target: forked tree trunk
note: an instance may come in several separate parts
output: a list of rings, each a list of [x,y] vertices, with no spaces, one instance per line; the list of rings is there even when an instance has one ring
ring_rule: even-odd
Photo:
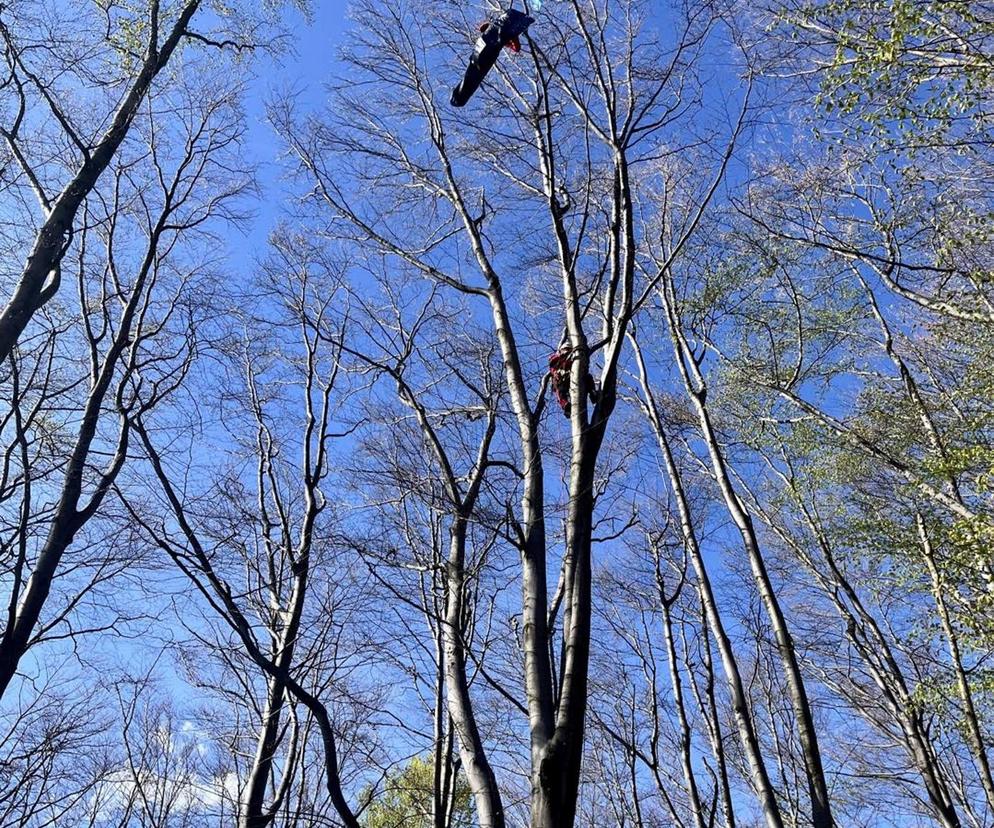
[[[652,393],[643,357],[637,341],[632,338],[640,373],[640,381],[645,401],[645,407],[666,467],[671,489],[677,504],[684,546],[696,574],[698,587],[708,623],[713,633],[729,687],[732,706],[740,739],[750,770],[750,782],[758,798],[768,828],[784,828],[782,816],[760,747],[747,694],[730,639],[725,629],[698,541],[683,481]]]

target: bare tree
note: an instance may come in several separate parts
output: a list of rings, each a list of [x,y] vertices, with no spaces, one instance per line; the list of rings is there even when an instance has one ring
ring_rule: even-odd
[[[143,153],[116,166],[110,188],[100,193],[103,205],[86,210],[86,226],[75,261],[79,308],[70,322],[57,322],[37,337],[31,353],[9,352],[4,383],[10,390],[12,405],[3,420],[5,462],[0,480],[0,501],[5,503],[1,561],[9,579],[5,597],[6,612],[0,646],[0,693],[8,688],[27,649],[41,641],[75,633],[72,617],[83,595],[113,575],[119,566],[112,560],[98,560],[88,582],[68,593],[65,605],[42,617],[65,554],[79,534],[100,511],[128,456],[131,438],[130,414],[152,409],[182,382],[189,352],[195,350],[207,305],[195,305],[188,242],[210,230],[218,219],[230,217],[229,203],[245,189],[247,179],[223,165],[238,139],[241,127],[231,121],[230,98],[174,99],[173,116],[178,122],[168,129],[157,129],[155,110],[149,112],[142,129],[148,143]],[[63,360],[61,350],[70,334],[80,357],[74,361]],[[143,238],[143,249],[134,255],[133,238]],[[173,136],[179,140],[179,154],[168,145]]]
[[[471,7],[418,0],[359,0],[324,96],[281,94],[269,111],[284,176],[257,196],[244,154],[268,149],[253,114],[265,79],[242,71],[252,52],[291,42],[286,3],[24,1],[0,7],[0,285],[0,495],[0,823],[22,826],[344,828],[573,828],[993,827],[994,411],[991,3],[962,1],[774,0],[770,3],[570,0],[529,8],[536,21],[462,108],[448,103],[480,23]],[[249,240],[250,278],[228,230],[280,222]]]
[[[364,366],[389,378],[396,386],[398,400],[409,409],[439,481],[440,496],[430,502],[447,519],[448,553],[432,566],[442,571],[442,604],[434,620],[442,650],[439,666],[445,679],[437,684],[437,692],[444,692],[451,726],[457,735],[462,767],[475,798],[477,818],[481,826],[505,826],[505,813],[497,780],[487,755],[470,692],[468,626],[472,616],[470,572],[481,564],[469,565],[467,559],[471,523],[481,523],[480,500],[488,470],[508,462],[491,457],[491,446],[497,429],[501,382],[492,365],[492,348],[467,345],[461,349],[450,333],[445,342],[434,346],[425,341],[423,329],[444,324],[432,290],[423,306],[417,307],[409,327],[395,296],[392,307],[380,308],[355,295],[352,305],[365,305],[363,318],[369,320],[362,339],[369,345],[345,345],[345,349]],[[466,472],[460,469],[461,459],[454,449],[469,441],[465,426],[456,425],[457,438],[451,436],[452,421],[460,423],[480,421],[478,443]],[[411,483],[401,474],[397,484],[402,499]],[[445,387],[446,399],[460,402],[433,404]],[[420,363],[427,379],[420,379],[415,372]],[[426,401],[422,386],[430,388],[433,396]],[[446,388],[446,379],[456,382],[455,388]],[[436,820],[443,812],[436,808]]]
[[[48,11],[38,4],[5,8],[0,28],[5,61],[3,87],[11,102],[0,131],[10,153],[36,196],[43,217],[13,291],[0,316],[0,360],[6,361],[33,315],[59,291],[62,275],[61,264],[72,240],[77,214],[125,140],[156,77],[161,73],[182,41],[197,35],[190,29],[201,0],[190,0],[176,9],[163,10],[157,1],[133,16],[114,5],[88,13],[76,6],[71,24],[69,14],[61,21],[45,21]],[[112,111],[96,119],[67,109],[65,97],[73,82],[89,85],[96,80],[91,73],[97,65],[99,50],[104,58],[117,59],[121,75],[104,79],[120,96]],[[32,139],[40,127],[34,122],[39,108],[47,110],[57,143],[72,146],[72,158],[65,163],[76,168],[63,180]],[[87,26],[106,31],[106,43],[56,43],[53,50],[46,41],[45,28],[51,22],[81,31]],[[137,42],[115,42],[110,32],[117,27],[140,34]],[[74,65],[76,48],[84,45],[98,53],[87,54],[82,65]]]
[[[53,675],[13,704],[5,705],[0,722],[0,779],[3,791],[0,795],[0,825],[35,825],[80,822],[89,802],[115,770],[114,756],[106,747],[106,734],[112,723],[105,710],[96,710],[92,697],[83,693],[76,682]]]
[[[658,402],[652,389],[649,372],[635,332],[632,336],[638,366],[643,408],[648,418],[662,455],[677,509],[684,549],[694,567],[702,606],[710,629],[714,636],[729,686],[738,731],[750,769],[750,781],[760,800],[767,823],[771,826],[783,825],[780,810],[761,749],[744,679],[718,604],[698,538],[697,523],[692,514],[688,492]]]
[[[700,335],[687,335],[677,294],[678,289],[671,269],[667,269],[666,277],[660,289],[661,302],[665,312],[679,375],[696,414],[702,437],[706,444],[713,474],[726,507],[738,530],[760,595],[774,631],[802,747],[814,825],[827,827],[833,825],[827,785],[812,711],[792,636],[773,583],[770,577],[752,516],[739,493],[714,424],[707,399],[708,383],[702,367],[705,353],[693,346],[691,336],[699,340]]]
[[[242,665],[232,667],[236,674],[250,664],[263,681],[257,746],[242,793],[238,824],[255,828],[271,824],[289,795],[297,750],[297,725],[286,727],[288,698],[302,705],[315,720],[323,747],[324,773],[328,795],[341,822],[357,828],[359,819],[347,800],[339,744],[343,726],[336,722],[329,697],[360,655],[341,633],[360,592],[344,600],[336,595],[340,576],[334,569],[335,546],[329,540],[327,484],[333,441],[355,427],[337,423],[334,412],[340,401],[341,337],[336,276],[326,260],[298,256],[298,237],[279,240],[260,286],[274,300],[273,317],[245,316],[246,333],[236,351],[241,378],[233,393],[234,416],[247,419],[246,457],[253,471],[246,481],[237,467],[209,474],[205,492],[194,494],[171,472],[169,446],[161,448],[154,419],[141,411],[130,422],[148,459],[150,476],[163,495],[160,514],[143,502],[128,497],[128,509],[150,540],[169,555],[203,597],[232,640],[217,641],[220,648],[237,647]]]
[[[422,37],[411,37],[413,9],[395,3],[362,9],[371,23],[349,55],[350,68],[379,89],[377,107],[343,87],[326,124],[302,130],[285,114],[276,113],[288,142],[330,213],[333,232],[359,235],[365,244],[436,283],[489,304],[517,431],[521,502],[514,533],[521,554],[524,667],[531,751],[532,826],[573,825],[579,783],[588,690],[591,633],[591,551],[599,456],[616,403],[618,370],[628,325],[660,279],[661,271],[643,276],[638,261],[643,238],[635,194],[652,179],[651,153],[644,150],[658,133],[696,107],[693,60],[698,45],[712,34],[717,20],[709,7],[689,14],[668,52],[657,50],[642,29],[643,10],[636,4],[615,7],[573,2],[547,22],[552,36],[533,46],[528,70],[504,73],[499,95],[513,105],[513,114],[457,128],[438,105],[428,73],[437,54]],[[546,328],[566,333],[546,337],[547,347],[562,345],[570,360],[571,445],[567,486],[570,494],[559,586],[551,600],[547,584],[548,550],[542,421],[545,382],[536,397],[528,358],[520,343],[525,333],[506,272],[509,261],[500,248],[516,243],[499,216],[510,205],[503,187],[513,188],[517,212],[526,203],[542,209],[549,242],[530,239],[529,247],[543,250],[544,273],[561,285],[562,297]],[[678,256],[718,187],[744,120],[740,116],[729,143],[716,153],[712,175],[697,192],[671,255]],[[418,235],[409,215],[381,205],[393,204],[398,179],[410,194],[403,207],[434,214],[428,233]],[[337,152],[349,153],[359,178],[347,186],[333,160]],[[404,136],[416,124],[428,140],[424,151],[409,152]],[[602,357],[597,380],[590,379],[595,355]],[[554,630],[561,621],[563,635],[556,646]]]

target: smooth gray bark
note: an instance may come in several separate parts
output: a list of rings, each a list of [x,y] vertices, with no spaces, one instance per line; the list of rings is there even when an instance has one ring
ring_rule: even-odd
[[[834,828],[830,799],[811,707],[792,636],[785,616],[770,578],[751,516],[735,488],[724,452],[713,425],[707,402],[707,386],[694,355],[686,340],[678,314],[675,294],[670,276],[660,291],[666,313],[676,362],[688,396],[697,416],[699,428],[708,450],[714,476],[727,509],[739,532],[761,600],[770,620],[783,668],[800,741],[811,806],[811,817],[814,828]]]
[[[640,373],[640,379],[646,410],[664,460],[671,488],[677,503],[684,545],[696,574],[698,587],[708,623],[714,636],[730,691],[732,705],[741,743],[750,769],[750,782],[759,800],[768,828],[785,828],[782,816],[760,747],[747,694],[730,639],[724,625],[699,544],[681,474],[662,421],[636,337],[632,338]]]

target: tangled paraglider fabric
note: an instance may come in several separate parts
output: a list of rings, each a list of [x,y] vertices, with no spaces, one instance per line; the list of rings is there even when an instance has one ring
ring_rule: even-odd
[[[520,49],[519,39],[534,21],[532,17],[523,12],[513,9],[509,9],[496,18],[484,24],[481,28],[481,34],[462,80],[452,93],[450,103],[456,107],[464,106],[480,85],[487,74],[497,61],[502,48],[507,47],[516,52]]]

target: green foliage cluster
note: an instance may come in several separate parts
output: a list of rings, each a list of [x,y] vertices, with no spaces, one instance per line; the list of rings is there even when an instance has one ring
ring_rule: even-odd
[[[905,148],[969,134],[982,141],[991,140],[989,103],[994,81],[994,4],[973,0],[825,0],[803,4],[785,16],[795,38],[814,39],[821,48],[831,51],[818,101],[825,111],[858,117],[854,130],[900,141]]]
[[[988,324],[925,314],[890,303],[883,291],[877,298],[889,320],[893,347],[915,380],[917,392],[942,443],[938,449],[921,410],[883,344],[879,321],[867,310],[865,290],[829,257],[807,255],[801,247],[761,243],[776,267],[719,267],[713,281],[728,313],[735,315],[714,396],[726,413],[721,426],[736,437],[736,452],[747,446],[765,456],[776,469],[789,468],[794,487],[771,478],[765,492],[770,511],[782,520],[781,530],[819,557],[803,515],[810,509],[836,561],[871,605],[885,607],[905,646],[935,655],[931,668],[920,673],[910,689],[913,704],[952,731],[962,727],[957,679],[947,654],[949,643],[935,604],[935,584],[925,558],[916,520],[924,516],[945,603],[982,721],[990,720],[994,674],[985,664],[994,642],[994,582],[990,578],[994,532],[989,505],[994,479],[994,334]],[[795,378],[792,390],[845,423],[850,436],[843,436],[819,418],[804,415],[769,390],[779,387],[785,377]],[[931,500],[918,483],[948,493],[953,478],[974,518],[961,520]],[[971,213],[962,221],[978,235],[959,244],[987,245],[986,231]],[[705,290],[691,295],[694,318],[703,317],[711,297]],[[896,458],[909,474],[903,475],[871,452],[858,449],[851,435],[883,456]],[[935,219],[957,224],[951,206]]]
[[[434,766],[428,758],[415,757],[399,770],[388,776],[382,793],[377,795],[371,790],[366,791],[363,799],[370,803],[364,811],[362,821],[364,828],[433,828],[433,810]],[[459,774],[456,778],[449,828],[470,828],[474,823],[474,812],[471,792],[464,776]]]

